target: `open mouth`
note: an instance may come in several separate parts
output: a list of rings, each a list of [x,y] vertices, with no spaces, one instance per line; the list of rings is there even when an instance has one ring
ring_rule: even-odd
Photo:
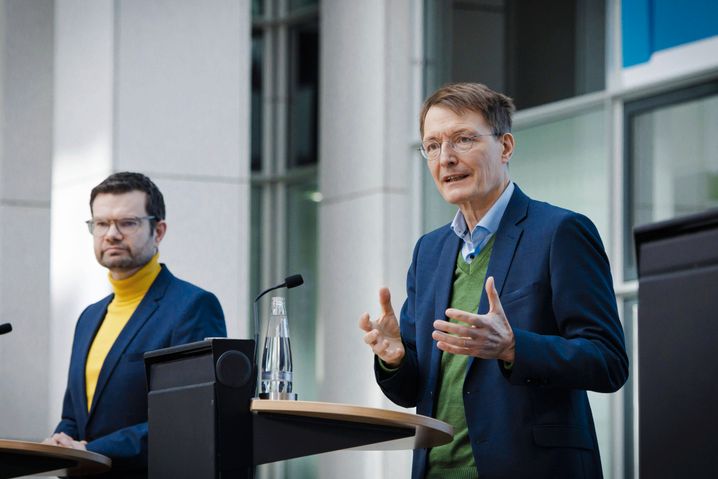
[[[459,174],[455,175],[451,175],[444,178],[444,182],[447,183],[451,183],[459,181],[468,177],[468,175],[466,174]]]

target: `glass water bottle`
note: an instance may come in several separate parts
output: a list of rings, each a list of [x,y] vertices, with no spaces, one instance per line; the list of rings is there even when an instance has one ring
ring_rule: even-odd
[[[261,386],[260,399],[296,399],[296,394],[292,392],[293,369],[286,309],[285,297],[271,297],[271,314],[267,323],[264,347],[261,365]]]

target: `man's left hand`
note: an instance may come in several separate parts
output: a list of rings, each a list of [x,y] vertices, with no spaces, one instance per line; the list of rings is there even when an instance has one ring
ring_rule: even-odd
[[[515,340],[513,332],[504,312],[495,286],[493,277],[488,277],[485,287],[489,301],[489,310],[487,314],[479,315],[451,308],[447,309],[445,313],[447,317],[465,324],[459,324],[441,320],[434,321],[435,330],[432,335],[433,339],[437,341],[438,348],[448,353],[468,355],[486,359],[500,359],[506,362],[513,363],[515,356]]]
[[[68,435],[62,432],[51,435],[51,437],[46,439],[41,442],[44,444],[46,444],[64,447],[73,449],[86,450],[87,441],[77,441]]]

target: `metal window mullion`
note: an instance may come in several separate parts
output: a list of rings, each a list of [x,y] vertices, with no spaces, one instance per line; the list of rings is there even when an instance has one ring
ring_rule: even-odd
[[[411,67],[413,106],[410,120],[417,126],[421,107],[427,86],[423,71],[428,70],[428,53],[424,47],[426,40],[427,29],[425,28],[424,19],[426,8],[426,2],[412,2],[412,28],[413,32],[411,36],[413,61]],[[409,147],[411,182],[412,226],[411,237],[416,239],[420,236],[424,226],[422,219],[423,192],[422,187],[425,171],[424,162],[417,151],[420,145],[418,127],[410,128],[411,134],[407,139]]]
[[[273,136],[275,143],[275,152],[272,175],[276,177],[284,177],[287,170],[288,146],[288,116],[289,112],[288,97],[289,56],[288,25],[284,20],[276,25],[276,37],[275,54],[276,61],[275,82],[275,103],[276,113],[275,132]],[[278,280],[291,273],[286,271],[287,265],[287,209],[286,205],[287,193],[287,185],[285,181],[276,181],[273,187],[275,198],[275,215],[273,229],[273,253],[275,265],[274,274]],[[277,5],[278,9],[277,13],[280,19],[284,19],[288,10],[288,0],[278,0]]]
[[[273,53],[276,43],[272,29],[265,27],[263,33],[264,44],[263,55],[263,94],[262,103],[263,113],[262,144],[262,158],[261,173],[263,177],[272,174],[272,166],[275,153],[275,146],[273,141],[276,112],[275,111],[275,66]],[[272,281],[274,267],[272,251],[273,247],[272,232],[274,201],[271,184],[262,185],[261,194],[262,209],[261,220],[261,239],[258,253],[260,257],[260,289],[262,289]],[[271,2],[267,2],[266,18],[270,18],[272,13]]]

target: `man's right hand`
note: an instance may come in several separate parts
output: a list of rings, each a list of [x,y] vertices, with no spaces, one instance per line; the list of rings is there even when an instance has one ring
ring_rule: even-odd
[[[404,346],[401,340],[399,325],[391,303],[391,298],[389,288],[381,288],[379,292],[379,299],[382,312],[380,317],[376,320],[372,321],[368,313],[364,313],[359,320],[359,328],[366,332],[363,340],[371,347],[374,354],[378,356],[388,367],[395,368],[399,366],[405,354]]]

